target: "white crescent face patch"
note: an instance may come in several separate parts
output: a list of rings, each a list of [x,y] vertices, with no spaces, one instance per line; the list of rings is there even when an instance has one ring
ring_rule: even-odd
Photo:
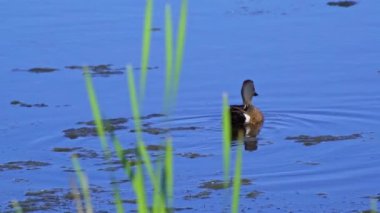
[[[248,137],[251,131],[251,129],[248,124],[248,127],[246,129],[246,134]]]
[[[249,123],[251,118],[248,114],[244,113],[243,113],[245,117],[245,123]]]

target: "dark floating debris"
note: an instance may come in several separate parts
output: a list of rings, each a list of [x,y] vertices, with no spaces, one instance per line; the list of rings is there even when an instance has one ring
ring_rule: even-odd
[[[316,195],[323,198],[327,198],[328,194],[324,192],[318,192],[320,193],[316,193]]]
[[[247,193],[245,197],[248,198],[252,199],[256,199],[259,195],[263,194],[263,192],[255,190],[254,191]]]
[[[118,125],[122,124],[127,123],[128,119],[126,118],[122,118],[122,117],[120,118],[104,119],[102,120],[104,124],[109,125]],[[92,121],[78,122],[77,123],[77,124],[81,124],[90,126],[94,126],[96,125],[94,120],[90,120]]]
[[[49,106],[43,103],[34,104],[30,104],[16,100],[14,100],[9,103],[12,105],[17,105],[21,107],[37,107],[41,108],[43,107],[47,107]]]
[[[84,66],[76,65],[67,66],[63,67],[66,69],[77,70],[84,70],[86,67],[91,73],[91,74],[99,76],[107,77],[110,75],[119,74],[123,74],[123,72],[124,68],[114,68],[112,64],[101,64],[97,65]]]
[[[78,158],[83,159],[91,159],[98,158],[99,156],[99,155],[96,151],[82,148],[80,149],[76,152],[72,155],[74,155]]]
[[[155,113],[151,113],[153,114],[149,114],[145,116],[141,116],[140,119],[143,120],[154,118],[160,117],[164,117],[165,115],[166,114]]]
[[[374,210],[370,209],[369,210],[365,210],[360,212],[361,213],[379,213],[379,211]]]
[[[64,134],[64,136],[71,139],[75,139],[79,137],[97,136],[97,131],[95,127],[83,127],[81,128],[74,128],[63,130]]]
[[[379,202],[380,202],[380,193],[375,194],[377,195],[372,195],[364,197],[364,198],[369,199],[373,199]]]
[[[232,186],[232,182],[230,182],[226,185],[225,186],[224,181],[220,180],[212,180],[210,181],[204,182],[198,187],[200,188],[204,188],[208,189],[217,190],[228,188]]]
[[[157,66],[149,66],[148,65],[147,70],[155,70],[160,68]],[[136,70],[141,70],[141,67],[137,67],[133,68]]]
[[[161,151],[166,149],[166,147],[162,145],[147,145],[146,148],[148,151]]]
[[[34,68],[27,69],[23,69],[17,68],[11,70],[14,72],[23,72],[40,73],[49,73],[59,70],[55,68],[45,67],[36,67]]]
[[[296,161],[296,163],[307,165],[312,166],[316,166],[321,164],[317,162],[307,161],[308,162],[302,161]]]
[[[28,70],[29,72],[38,73],[44,73],[53,72],[57,70],[58,69],[52,68],[46,68],[40,67],[42,68],[32,68]]]
[[[141,160],[138,160],[135,155],[131,155],[132,153],[130,154],[125,156],[125,162],[120,161],[119,159],[110,161],[108,162],[96,164],[98,166],[102,166],[102,168],[99,168],[98,171],[109,171],[111,172],[120,169],[124,168],[123,162],[129,165],[130,166],[134,166],[139,164],[140,165],[145,163]],[[152,161],[155,162],[155,160]]]
[[[117,159],[103,163],[97,164],[98,165],[103,167],[97,170],[104,171],[116,171],[116,170],[124,168],[123,163],[127,163],[131,166],[134,166],[138,164],[142,164],[145,162],[137,158],[138,153],[138,149],[136,148],[129,148],[123,150],[122,153],[125,159],[125,162],[123,162],[118,159]],[[150,152],[149,153],[152,158],[152,162],[156,162],[156,157],[158,156],[157,152],[159,151],[163,151],[167,148],[166,147],[161,145],[149,145],[145,146],[146,150]]]
[[[97,130],[96,127],[82,127],[80,128],[74,128],[63,130],[64,134],[64,136],[71,139],[75,139],[79,137],[98,136]],[[113,132],[117,130],[125,129],[128,127],[122,126],[107,126],[103,129],[107,132]]]
[[[289,136],[284,139],[289,140],[293,140],[296,142],[302,143],[306,146],[309,146],[318,144],[324,142],[340,141],[347,140],[352,140],[357,139],[362,137],[362,135],[358,133],[355,133],[355,134],[339,136],[328,135],[314,136],[301,135],[297,136]]]
[[[137,200],[135,199],[125,199],[121,201],[124,203],[135,204],[137,204]]]
[[[175,212],[189,210],[193,210],[193,208],[189,207],[176,207],[172,208],[166,208],[166,212]],[[152,209],[151,210],[152,212]]]
[[[193,208],[189,207],[170,207],[172,208],[167,208],[162,212],[175,212],[189,210],[193,210]],[[151,207],[149,207],[149,211],[147,212],[153,212],[153,208]],[[138,210],[130,210],[131,213],[139,212],[138,211]]]
[[[72,152],[83,148],[79,147],[56,147],[51,151],[56,152]]]
[[[59,70],[55,68],[43,67],[35,67],[37,68],[32,68],[28,70],[28,72],[37,73],[49,73]]]
[[[156,135],[165,134],[172,131],[178,131],[195,130],[200,129],[200,127],[196,127],[190,126],[192,127],[180,127],[164,128],[160,128],[150,127],[142,128],[142,130],[141,131],[146,133]],[[131,132],[136,132],[136,130],[134,129],[132,130],[129,131]]]
[[[70,107],[72,105],[66,104],[62,104],[64,105],[55,105],[56,108],[66,107]]]
[[[121,180],[114,180],[109,183],[112,184],[121,184],[126,183],[131,181],[128,179],[123,179]]]
[[[25,200],[17,201],[24,212],[43,211],[51,210],[55,208],[52,204],[56,204],[60,200],[57,196],[58,194],[62,194],[64,189],[60,189],[57,188],[53,189],[48,189],[36,191],[29,191],[25,193],[26,198]]]
[[[87,66],[75,65],[66,66],[63,68],[70,70],[79,70],[83,71],[87,67],[91,74],[95,76],[108,77],[111,75],[119,74],[123,74],[125,70],[125,68],[123,67],[115,67],[111,64],[101,64],[97,65],[91,65]],[[147,67],[148,70],[158,69],[158,66],[154,66],[152,67]],[[136,70],[141,69],[139,68],[133,68]]]
[[[149,145],[145,146],[146,150],[149,151],[162,151],[166,149],[166,147],[162,145]],[[137,152],[138,151],[137,148],[131,148],[127,149],[124,149],[123,152],[124,155],[135,155]]]
[[[98,135],[95,123],[95,121],[87,121],[85,122],[77,122],[77,124],[86,125],[88,126],[86,127],[76,128],[72,128],[64,130],[63,129],[64,135],[64,136],[71,139],[75,139],[79,137],[97,136]],[[112,119],[103,119],[104,129],[107,132],[113,132],[117,130],[126,129],[127,129],[127,126],[123,125],[121,125],[127,123],[128,119],[124,118],[114,118]]]
[[[247,6],[241,6],[237,8],[226,12],[227,15],[233,15],[250,16],[254,16],[263,15],[271,13],[270,11],[260,10],[253,9]]]
[[[115,67],[111,64],[101,64],[97,65],[91,65],[87,66],[77,65],[73,65],[65,66],[64,69],[69,70],[78,70],[83,71],[86,67],[90,73],[94,76],[108,77],[111,75],[123,74],[124,73],[126,68],[124,67]],[[44,67],[36,67],[34,68],[27,69],[23,69],[17,68],[11,70],[14,72],[20,72],[43,73],[49,73],[54,72],[60,70],[56,68]],[[146,68],[149,70],[153,70],[158,69],[160,68],[157,66],[151,66]],[[159,31],[162,29],[158,28],[152,28],[152,31]],[[136,66],[135,70],[140,70],[141,68]]]
[[[161,31],[161,28],[159,27],[152,27],[151,30],[153,32]]]
[[[80,199],[80,193],[73,193],[71,189],[57,188],[50,189],[45,189],[34,191],[29,191],[25,193],[25,200],[18,200],[18,204],[21,208],[23,212],[75,212],[74,201],[76,199]],[[100,195],[107,192],[102,187],[94,185],[90,185],[89,190],[93,199],[97,202],[102,199],[104,199],[104,195]],[[9,202],[7,208],[10,210],[5,212],[15,212],[12,203],[13,202]]]
[[[223,180],[213,180],[205,182],[204,182],[198,187],[201,188],[216,190],[219,190],[231,187],[233,183],[232,181],[226,184],[225,183]],[[241,185],[251,185],[252,183],[253,182],[249,179],[243,178],[241,180]]]
[[[334,2],[328,2],[327,5],[332,6],[346,7],[350,7],[358,3],[354,1],[336,1]]]
[[[4,164],[0,164],[0,172],[4,171],[17,170],[34,170],[44,166],[48,166],[51,164],[49,163],[37,161],[15,161],[13,162],[8,162]]]
[[[192,194],[194,195],[190,194],[186,195],[183,197],[185,201],[186,200],[201,199],[205,199],[210,198],[210,196],[212,192],[210,191],[205,190],[207,191],[202,191],[196,194]]]
[[[187,153],[181,153],[175,154],[182,157],[190,158],[191,159],[203,157],[208,157],[209,155],[200,154],[198,153],[189,152]]]

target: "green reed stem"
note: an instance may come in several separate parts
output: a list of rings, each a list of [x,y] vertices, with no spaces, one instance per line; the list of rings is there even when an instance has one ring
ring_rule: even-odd
[[[97,131],[97,133],[101,142],[102,149],[106,157],[107,158],[108,158],[110,154],[108,144],[105,135],[105,131],[103,122],[96,94],[93,84],[92,79],[87,66],[83,68],[85,78],[86,86],[87,91],[93,116],[94,118]]]
[[[73,197],[73,199],[75,202],[76,208],[76,212],[79,213],[84,213],[84,207],[83,207],[81,198],[79,189],[78,189],[76,180],[72,179],[74,180],[71,180],[71,193]]]
[[[123,148],[119,140],[118,140],[114,135],[112,139],[114,146],[114,148],[116,152],[117,157],[118,157],[124,167],[124,170],[129,178],[132,179],[134,175],[132,170],[130,162],[126,159],[124,153]]]
[[[92,213],[93,211],[89,189],[89,187],[88,180],[86,176],[83,172],[81,168],[80,164],[77,157],[74,154],[72,157],[72,162],[77,176],[78,176],[80,184],[84,198],[85,202],[85,209],[86,213]]]
[[[132,111],[134,122],[135,127],[136,131],[136,135],[137,141],[142,141],[141,126],[141,121],[140,117],[139,106],[137,96],[136,88],[134,78],[133,69],[131,65],[128,65],[127,68],[127,75],[128,87],[130,96],[130,100]]]
[[[172,84],[173,54],[173,34],[172,23],[171,6],[167,3],[166,2],[165,9],[165,38],[166,58],[166,68],[165,89],[165,102],[164,111],[167,111],[170,104],[170,99]]]
[[[241,183],[241,177],[242,159],[242,144],[243,143],[239,142],[236,153],[235,173],[234,176],[233,185],[233,189],[232,208],[232,213],[237,213],[239,210],[239,203]]]
[[[162,180],[163,162],[161,158],[157,163],[156,166],[156,173],[155,171],[156,179],[156,183],[160,183],[157,185],[156,184],[153,194],[153,213],[158,213],[165,212],[165,208],[166,206],[165,201],[165,197],[163,193],[162,192],[162,187],[160,187],[160,184],[161,182],[162,184]]]
[[[15,200],[11,202],[12,207],[15,213],[23,213],[23,211],[18,201]]]
[[[378,208],[377,203],[378,203],[377,199],[371,198],[370,200],[370,204],[371,208],[370,209],[370,213],[378,213]]]
[[[145,190],[144,179],[145,179],[143,174],[142,167],[140,162],[139,161],[136,165],[135,175],[133,179],[132,178],[132,183],[136,193],[137,198],[138,210],[139,213],[145,213],[149,212],[148,210],[148,206],[147,204]]]
[[[119,213],[124,213],[125,211],[123,205],[122,199],[120,193],[119,187],[115,184],[114,183],[113,188],[114,200],[116,208],[116,212]]]
[[[152,184],[155,185],[155,178],[153,169],[149,154],[148,153],[142,138],[141,127],[141,121],[140,116],[139,107],[136,90],[132,66],[128,65],[127,68],[127,76],[130,98],[131,106],[133,114],[134,122],[136,131],[137,145],[138,152],[142,159],[146,167],[148,174],[150,177]]]
[[[174,180],[173,171],[173,151],[172,140],[171,138],[167,138],[166,141],[165,160],[165,183],[167,200],[168,200],[167,204],[169,208],[172,207],[173,201],[173,184]]]
[[[153,12],[153,0],[146,0],[145,17],[143,31],[142,55],[141,68],[140,89],[140,97],[143,98],[145,93],[146,80],[147,76],[150,49],[151,37],[152,20]]]
[[[142,213],[149,212],[146,199],[146,195],[144,181],[144,177],[141,164],[143,163],[141,159],[140,155],[138,155],[135,172],[132,171],[132,167],[130,161],[128,161],[125,157],[123,150],[123,148],[119,140],[115,137],[113,137],[114,146],[118,157],[124,167],[124,170],[127,175],[131,180],[134,190],[135,191],[138,203],[138,212],[144,212]]]
[[[224,179],[226,186],[229,184],[230,164],[231,134],[231,126],[230,109],[228,101],[228,96],[225,92],[223,95],[223,161],[224,175]]]
[[[176,58],[175,63],[174,84],[174,94],[177,94],[177,92],[179,84],[180,75],[182,67],[184,50],[186,32],[187,16],[187,12],[188,4],[187,0],[182,0],[181,2],[181,6],[180,17],[177,35]]]

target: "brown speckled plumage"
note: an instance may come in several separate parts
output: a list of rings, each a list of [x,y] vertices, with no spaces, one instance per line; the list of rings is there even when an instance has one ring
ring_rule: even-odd
[[[231,124],[233,128],[238,129],[243,129],[246,136],[256,136],[259,132],[262,126],[264,121],[264,117],[261,111],[257,108],[252,105],[252,97],[258,95],[255,90],[255,88],[252,80],[245,80],[242,86],[241,93],[243,101],[243,105],[230,105],[231,120]],[[247,119],[249,116],[249,122]]]

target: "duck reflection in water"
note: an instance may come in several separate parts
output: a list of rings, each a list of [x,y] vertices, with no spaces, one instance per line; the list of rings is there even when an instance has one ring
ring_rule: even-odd
[[[252,80],[245,80],[242,85],[241,92],[242,99],[243,101],[243,105],[231,105],[230,108],[231,119],[232,135],[232,139],[235,140],[239,138],[239,136],[244,138],[245,150],[253,151],[257,149],[257,136],[259,133],[264,121],[264,117],[261,111],[252,104],[253,96],[258,96],[255,89],[254,84]]]
[[[248,124],[242,127],[232,127],[232,136],[231,140],[234,141],[233,144],[234,145],[235,145],[240,141],[244,142],[244,146],[245,150],[249,151],[253,151],[257,150],[258,146],[258,141],[257,134],[259,133],[260,129],[259,127]]]

